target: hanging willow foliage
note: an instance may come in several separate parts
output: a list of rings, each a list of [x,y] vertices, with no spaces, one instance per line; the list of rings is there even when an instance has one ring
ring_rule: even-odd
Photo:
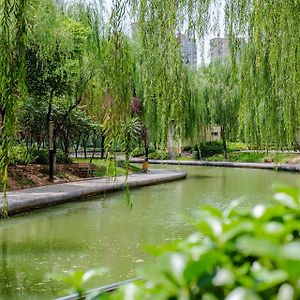
[[[239,1],[225,0],[226,27],[230,42],[233,64],[241,66],[241,73],[237,73],[238,68],[233,68],[233,75],[238,76],[239,80],[238,84],[241,91],[242,103],[240,114],[242,130],[248,142],[267,146],[272,143],[279,148],[293,143],[296,132],[299,128],[299,89],[300,85],[299,70],[300,59],[299,55],[300,33],[298,29],[300,20],[298,13],[300,2],[292,0],[284,1],[273,1],[245,0]],[[176,34],[184,27],[190,35],[197,33],[200,37],[210,26],[210,16],[213,1],[175,0],[169,1],[147,0],[131,0],[132,11],[138,25],[141,50],[140,67],[144,103],[146,111],[147,124],[159,135],[159,139],[164,143],[169,120],[173,118],[183,131],[184,116],[182,107],[187,108],[186,101],[190,101],[182,90],[187,88],[187,83],[182,74],[182,66],[179,54],[180,48],[176,39]],[[193,115],[193,111],[188,111],[187,115]],[[188,134],[192,136],[193,132],[188,130]],[[191,88],[187,94],[191,95]]]
[[[30,43],[46,63],[53,58],[53,53],[58,52],[64,61],[72,63],[65,69],[67,78],[74,78],[74,61],[78,68],[77,79],[72,84],[72,95],[78,93],[88,107],[86,110],[102,122],[107,138],[107,150],[112,151],[117,147],[131,118],[130,101],[133,96],[141,99],[144,107],[144,121],[149,130],[153,140],[158,144],[165,145],[170,124],[176,124],[176,133],[182,137],[194,138],[201,125],[210,122],[207,102],[210,98],[206,89],[207,79],[205,74],[190,69],[183,64],[178,34],[183,31],[192,39],[200,38],[211,26],[211,17],[212,3],[221,1],[203,0],[171,0],[167,1],[155,0],[113,0],[112,13],[107,25],[100,13],[101,3],[93,7],[83,1],[58,5],[62,1],[13,0],[0,0],[1,9],[0,14],[0,77],[1,145],[0,168],[5,192],[7,179],[7,168],[9,161],[9,150],[13,142],[17,103],[24,93],[24,55],[26,44],[26,25],[30,25]],[[292,144],[299,126],[300,72],[300,43],[299,18],[300,0],[273,1],[247,0],[225,0],[226,29],[231,42],[232,66],[232,77],[241,94],[240,122],[247,141],[268,147],[275,143],[278,148]],[[134,37],[131,41],[125,33],[128,22],[134,23]],[[27,1],[34,7],[28,23],[26,16],[28,5]],[[73,40],[63,26],[72,28]],[[216,107],[210,102],[211,111],[216,111]],[[82,50],[83,56],[77,55]]]
[[[299,29],[300,21],[299,15],[300,7],[300,1],[289,0],[285,1],[262,1],[256,0],[239,2],[228,0],[226,4],[227,18],[227,28],[232,41],[244,38],[242,49],[232,48],[241,52],[239,62],[242,68],[241,75],[242,108],[241,115],[244,133],[248,141],[253,142],[259,145],[263,144],[267,147],[274,142],[278,148],[294,143],[296,133],[299,128],[300,74],[300,33]]]
[[[9,151],[14,141],[15,114],[18,102],[23,94],[24,88],[24,77],[25,73],[24,66],[25,42],[26,32],[26,18],[27,0],[0,0],[0,11],[0,109],[2,122],[0,130],[1,134],[0,163],[0,172],[4,194],[4,200],[3,211],[5,214],[7,205],[6,196],[9,157]]]
[[[177,31],[178,27],[182,22],[182,18],[178,14],[180,11],[180,1],[140,1],[139,3],[135,2],[133,6],[137,14],[137,26],[138,24],[137,38],[141,48],[138,64],[142,89],[142,95],[138,95],[143,101],[145,109],[145,122],[150,131],[150,135],[154,135],[156,142],[165,145],[170,121],[174,121],[177,126],[177,133],[182,134],[183,129],[186,129],[183,117],[183,100],[187,92],[185,84],[188,82],[186,76],[181,57],[181,50]]]

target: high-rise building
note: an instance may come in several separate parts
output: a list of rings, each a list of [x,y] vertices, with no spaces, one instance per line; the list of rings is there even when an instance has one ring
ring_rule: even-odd
[[[197,67],[197,47],[195,42],[184,34],[180,33],[179,32],[178,36],[181,46],[183,63],[187,65],[189,65],[195,68]]]
[[[218,59],[221,60],[222,60],[226,57],[228,57],[230,53],[229,50],[229,42],[228,38],[223,38],[217,37],[219,38],[214,38],[210,40],[210,62],[213,62]]]

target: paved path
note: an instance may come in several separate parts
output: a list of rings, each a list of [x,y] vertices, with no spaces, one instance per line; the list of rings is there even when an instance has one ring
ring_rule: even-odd
[[[265,169],[283,171],[296,172],[300,172],[300,164],[285,164],[263,163],[248,163],[228,162],[206,161],[202,161],[194,160],[196,161],[188,160],[187,161],[181,160],[158,160],[150,159],[149,162],[151,164],[165,164],[176,165],[199,166],[209,166],[220,167],[243,168],[248,168]],[[136,158],[132,158],[129,162],[136,163],[141,163],[144,159]]]
[[[8,192],[8,214],[14,214],[47,206],[71,201],[76,199],[90,196],[124,189],[125,185],[125,176],[119,176],[115,178],[92,178],[85,180],[67,183],[51,185]],[[157,184],[167,182],[183,179],[188,175],[185,172],[173,170],[152,170],[146,174],[141,173],[137,174],[128,175],[128,183],[129,187],[138,187]],[[2,211],[2,202],[0,208]]]

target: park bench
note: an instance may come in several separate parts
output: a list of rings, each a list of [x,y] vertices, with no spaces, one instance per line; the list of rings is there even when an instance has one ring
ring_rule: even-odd
[[[89,175],[94,176],[94,168],[92,164],[90,163],[78,163],[78,167],[80,172],[84,174],[91,174]]]

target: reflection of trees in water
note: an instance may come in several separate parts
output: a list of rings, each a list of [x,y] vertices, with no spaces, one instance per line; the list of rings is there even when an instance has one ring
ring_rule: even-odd
[[[6,270],[8,265],[7,258],[8,247],[7,242],[7,233],[5,232],[3,232],[2,239],[1,251],[2,263],[2,267],[4,272]]]
[[[12,296],[16,289],[16,286],[17,278],[15,269],[9,269],[8,260],[8,244],[7,233],[5,230],[3,233],[2,231],[1,252],[1,261],[2,269],[0,275],[0,288],[2,296],[5,295],[10,295]]]
[[[222,170],[222,178],[221,191],[222,195],[226,195],[227,189],[226,191],[227,185],[227,177],[229,176],[226,176],[226,171],[223,167]]]
[[[63,283],[59,283],[45,282],[44,277],[47,270],[42,270],[39,272],[34,271],[30,272],[30,279],[26,276],[29,276],[26,265],[32,263],[27,261],[24,266],[22,262],[17,260],[19,259],[24,260],[23,253],[22,249],[32,249],[25,243],[20,247],[19,243],[15,244],[10,242],[7,231],[3,230],[0,233],[0,256],[1,260],[0,283],[0,300],[5,299],[22,299],[16,296],[18,290],[18,294],[23,291],[29,292],[33,291],[38,294],[43,295],[40,299],[47,298],[47,295],[53,295],[59,290],[64,290],[65,287]],[[40,248],[35,252],[33,248],[33,253],[41,253],[43,247],[46,249],[45,244]],[[45,286],[47,284],[47,291],[45,294]]]
[[[0,275],[0,290],[1,292],[0,299],[6,299],[6,298],[13,299],[14,295],[16,294],[16,290],[20,289],[21,286],[23,286],[23,278],[19,276],[19,272],[15,268],[10,266],[9,263],[9,246],[7,233],[6,231],[2,231],[1,250],[1,261],[2,269]],[[1,298],[1,296],[3,297],[4,296],[5,298]]]

